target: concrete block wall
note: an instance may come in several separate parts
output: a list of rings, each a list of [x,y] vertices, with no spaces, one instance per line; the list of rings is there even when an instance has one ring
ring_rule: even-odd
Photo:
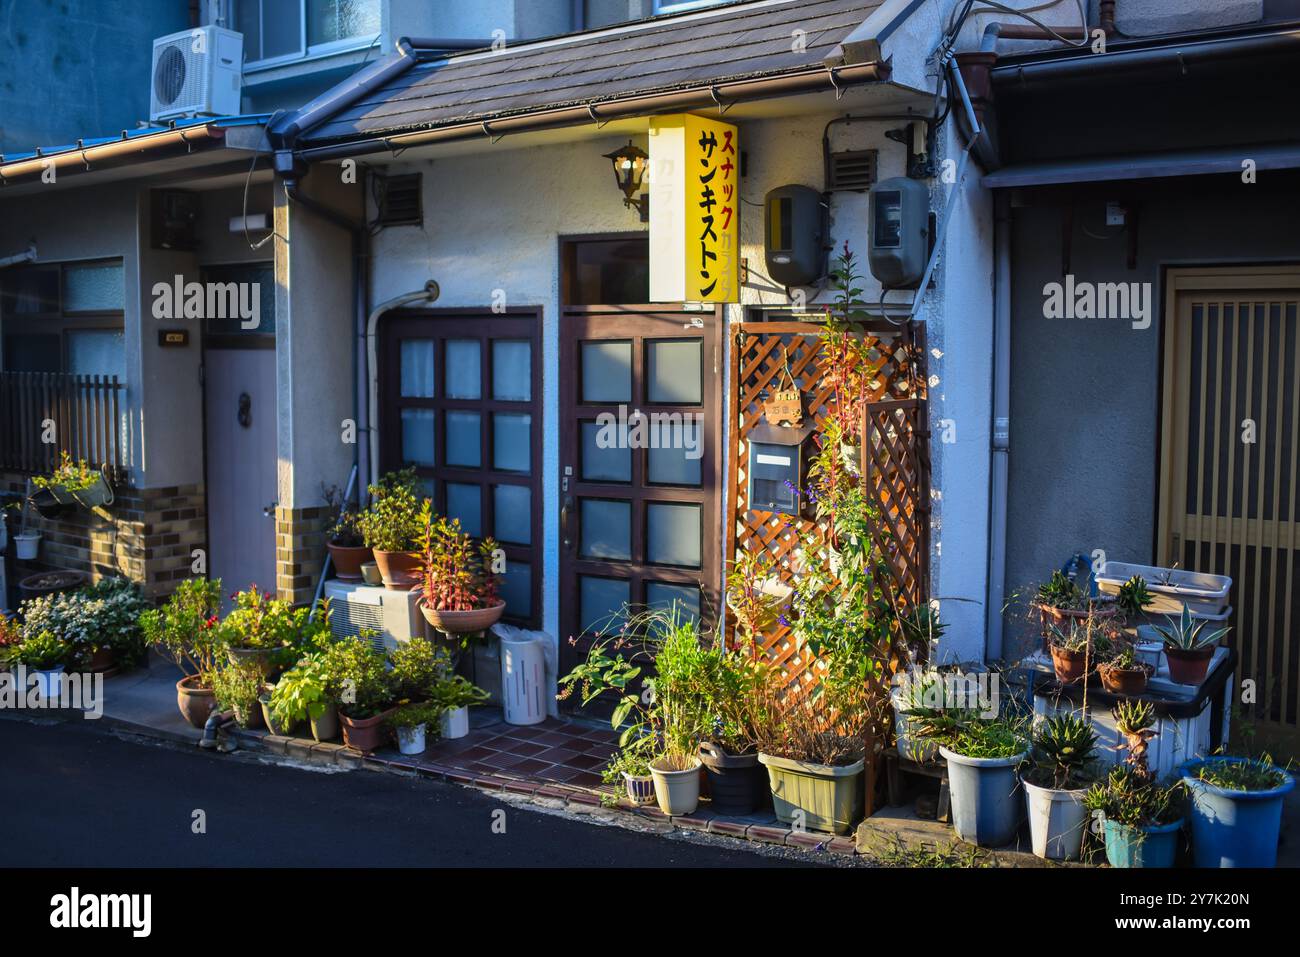
[[[330,520],[329,507],[323,505],[300,508],[276,507],[276,585],[278,597],[298,605],[311,603],[321,574],[326,554],[325,541],[325,530]]]

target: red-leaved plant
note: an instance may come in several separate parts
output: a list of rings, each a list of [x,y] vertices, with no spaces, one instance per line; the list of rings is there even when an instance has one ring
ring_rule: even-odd
[[[429,608],[444,611],[467,611],[495,606],[498,601],[499,582],[495,569],[499,548],[494,539],[486,538],[477,542],[462,530],[458,519],[431,516],[426,503],[425,532],[423,546],[423,598]]]

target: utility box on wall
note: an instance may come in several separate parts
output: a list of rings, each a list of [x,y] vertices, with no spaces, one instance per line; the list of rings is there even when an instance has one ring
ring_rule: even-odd
[[[800,185],[785,185],[769,191],[765,199],[765,258],[768,274],[775,281],[787,287],[812,285],[821,277],[825,255],[826,216],[821,194],[809,187]]]
[[[790,515],[800,515],[801,505],[799,492],[804,476],[803,444],[815,428],[812,422],[799,427],[783,427],[760,421],[748,434],[748,504],[750,509],[764,510]]]
[[[896,177],[879,182],[870,192],[869,266],[873,276],[887,288],[910,288],[918,284],[922,278],[929,249],[929,192],[922,182],[904,177]]]

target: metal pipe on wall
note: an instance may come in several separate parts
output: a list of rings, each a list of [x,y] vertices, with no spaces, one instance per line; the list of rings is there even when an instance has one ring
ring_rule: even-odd
[[[994,322],[992,372],[992,410],[988,568],[986,606],[986,660],[999,660],[1003,652],[1003,608],[1006,597],[1006,555],[1009,454],[1011,296],[1011,218],[1009,193],[1001,190],[994,193]]]

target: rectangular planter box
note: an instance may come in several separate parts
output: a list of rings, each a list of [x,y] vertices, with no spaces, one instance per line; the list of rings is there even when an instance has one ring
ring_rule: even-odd
[[[1121,562],[1106,561],[1096,579],[1100,591],[1106,594],[1118,594],[1121,585],[1136,574],[1146,580],[1148,590],[1153,594],[1153,602],[1146,607],[1147,614],[1153,616],[1180,615],[1185,605],[1194,615],[1205,617],[1218,616],[1227,608],[1232,579],[1228,577],[1175,569]]]
[[[863,804],[864,759],[845,766],[830,766],[798,761],[760,753],[758,760],[767,767],[776,815],[781,822],[809,829],[846,835],[861,815]]]

